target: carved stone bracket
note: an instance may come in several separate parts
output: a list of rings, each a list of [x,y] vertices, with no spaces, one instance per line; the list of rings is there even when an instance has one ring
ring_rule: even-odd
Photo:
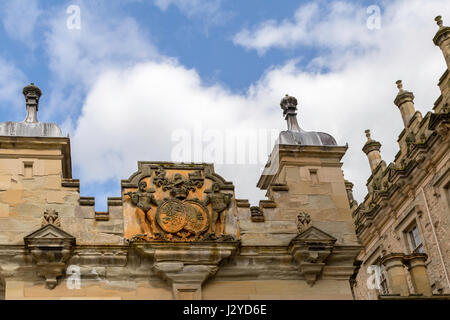
[[[76,239],[72,236],[59,228],[53,224],[47,224],[24,238],[25,246],[32,256],[36,264],[38,276],[45,278],[47,289],[53,289],[57,284],[57,279],[65,274],[66,263],[71,256],[75,245]]]
[[[311,226],[293,239],[289,246],[289,251],[299,266],[299,271],[304,277],[307,283],[312,287],[322,272],[322,271],[326,263],[326,260],[333,250],[336,240],[337,239],[313,226]]]
[[[240,243],[239,241],[222,242],[208,242],[179,243],[165,243],[157,242],[137,243],[133,244],[138,252],[151,258],[154,262],[152,270],[157,276],[166,281],[172,287],[173,293],[175,299],[201,299],[202,296],[201,291],[203,283],[209,278],[214,276],[224,262],[236,254]]]

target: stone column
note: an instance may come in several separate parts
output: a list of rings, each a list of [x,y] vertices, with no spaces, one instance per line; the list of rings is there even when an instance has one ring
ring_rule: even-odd
[[[416,294],[422,294],[425,296],[431,296],[432,292],[431,287],[428,276],[425,263],[427,259],[427,255],[422,253],[417,253],[405,257],[405,261],[408,265],[411,278],[413,283],[414,289]]]
[[[378,165],[382,160],[380,152],[381,144],[381,143],[371,138],[370,131],[368,128],[365,132],[367,139],[367,141],[363,147],[363,152],[367,155],[369,162],[370,167],[372,172],[375,170]]]
[[[439,29],[433,39],[434,44],[439,47],[441,49],[445,59],[448,69],[450,69],[450,27],[446,26],[443,25],[442,17],[438,15],[435,19],[436,22],[439,27]]]
[[[402,80],[395,81],[399,92],[394,101],[394,104],[399,108],[404,124],[405,128],[407,128],[410,120],[414,115],[416,111],[414,104],[414,96],[412,92],[407,91],[403,89]]]
[[[390,290],[393,294],[399,294],[402,296],[409,296],[409,291],[403,263],[404,255],[400,253],[393,253],[382,257],[381,262],[384,266],[387,272],[389,282]]]

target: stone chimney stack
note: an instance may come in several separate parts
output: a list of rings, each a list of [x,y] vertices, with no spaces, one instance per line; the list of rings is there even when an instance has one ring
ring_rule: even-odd
[[[382,160],[380,152],[381,144],[381,143],[372,139],[371,140],[370,130],[366,129],[365,132],[366,133],[367,141],[363,147],[362,150],[367,156],[368,158],[370,167],[372,172],[373,172],[378,165]]]
[[[439,27],[439,29],[433,39],[434,44],[439,47],[443,53],[447,66],[447,67],[450,71],[450,27],[446,26],[443,25],[442,17],[438,15],[435,19],[436,22]]]
[[[399,109],[401,113],[405,128],[408,127],[409,122],[415,113],[414,100],[414,96],[412,92],[407,91],[403,89],[403,85],[401,80],[397,80],[399,81],[396,81],[397,87],[399,90],[399,92],[394,101],[394,103]]]
[[[23,92],[26,102],[27,115],[24,121],[24,122],[29,123],[38,123],[37,114],[40,96],[42,95],[42,93],[40,89],[32,83],[31,84],[25,87],[24,86]]]

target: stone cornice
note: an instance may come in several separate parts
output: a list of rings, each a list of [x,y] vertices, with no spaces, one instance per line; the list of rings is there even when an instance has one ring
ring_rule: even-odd
[[[275,182],[278,175],[284,166],[288,164],[299,165],[317,165],[320,163],[321,166],[342,166],[341,160],[349,146],[317,146],[295,145],[278,144],[274,147],[269,160],[265,167],[263,172],[259,179],[257,185],[261,190],[267,190],[274,180]],[[311,162],[313,158],[317,159],[317,162]]]

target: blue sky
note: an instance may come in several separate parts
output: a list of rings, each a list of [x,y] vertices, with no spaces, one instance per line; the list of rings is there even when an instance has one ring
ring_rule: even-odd
[[[58,123],[71,137],[74,177],[81,178],[81,195],[97,196],[97,210],[105,210],[106,197],[120,195],[120,181],[135,172],[138,160],[171,161],[174,145],[173,134],[180,128],[192,133],[200,122],[204,130],[213,129],[223,134],[226,130],[284,130],[285,126],[278,103],[286,92],[299,99],[299,122],[304,129],[331,133],[341,145],[349,142],[349,151],[343,160],[345,177],[355,183],[355,196],[360,201],[365,194],[365,182],[369,174],[369,167],[361,148],[365,140],[364,129],[372,129],[372,136],[383,143],[383,158],[390,163],[398,149],[396,139],[402,128],[401,116],[392,102],[396,94],[395,81],[402,78],[405,88],[416,94],[416,108],[426,114],[439,94],[435,83],[446,68],[441,53],[431,40],[437,29],[433,18],[442,13],[445,23],[450,20],[449,2],[440,0],[382,1],[226,1],[174,0],[60,1],[17,0],[0,2],[0,121],[21,121],[24,117],[24,102],[20,89],[29,82],[35,82],[44,92],[40,102],[39,119]],[[255,187],[263,163],[242,165],[219,164],[215,170],[236,185],[237,198],[249,198],[253,205],[265,195]],[[67,9],[71,4],[80,7],[81,29],[67,29]],[[379,7],[381,26],[374,28],[368,27],[370,4]]]

